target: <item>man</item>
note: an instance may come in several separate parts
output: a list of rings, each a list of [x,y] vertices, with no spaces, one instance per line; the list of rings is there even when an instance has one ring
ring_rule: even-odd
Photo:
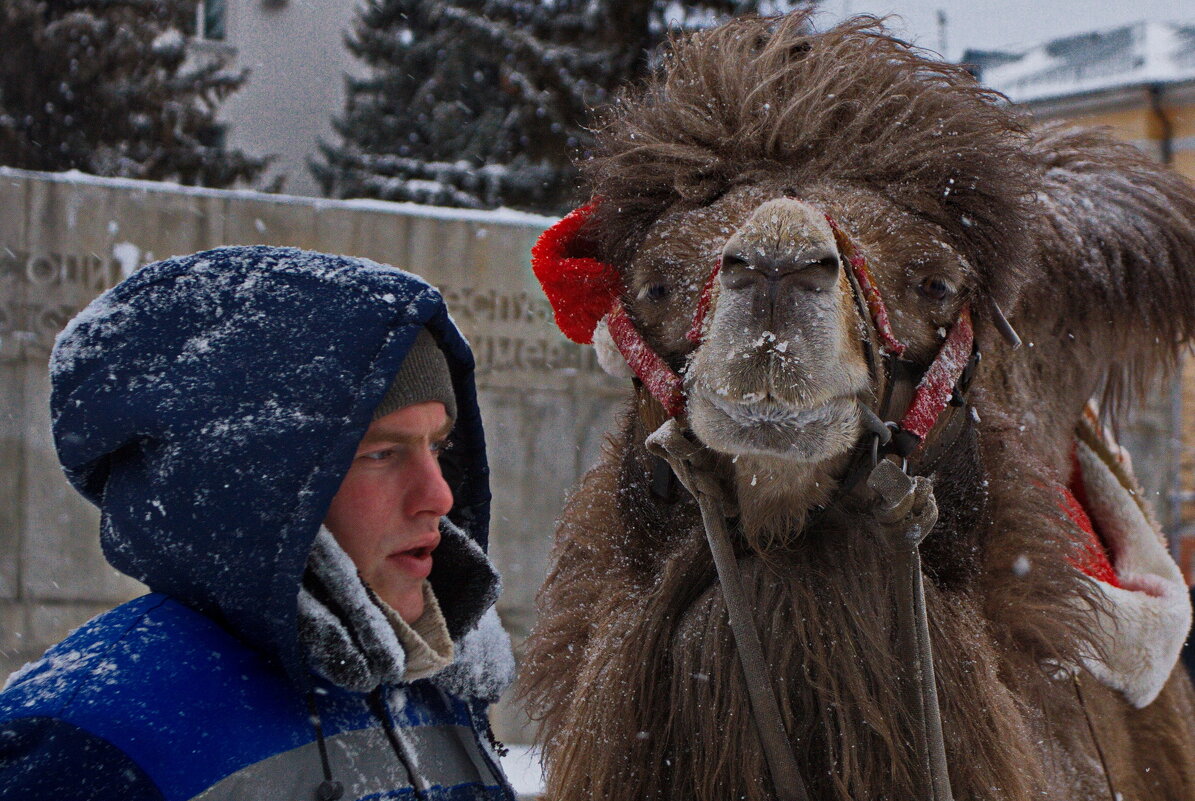
[[[360,260],[275,248],[225,248],[147,266],[93,302],[61,334],[51,360],[53,425],[58,454],[70,481],[102,511],[101,540],[107,560],[153,591],[86,624],[12,678],[0,698],[0,799],[269,799],[514,799],[496,757],[485,714],[514,671],[510,646],[493,609],[499,581],[485,555],[489,501],[484,439],[473,386],[471,354],[434,289],[410,274]]]

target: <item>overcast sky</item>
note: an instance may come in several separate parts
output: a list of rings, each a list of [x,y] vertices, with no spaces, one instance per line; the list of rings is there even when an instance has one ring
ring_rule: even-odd
[[[904,38],[938,52],[942,52],[937,13],[943,11],[947,19],[945,57],[957,61],[965,49],[1020,49],[1042,41],[1072,34],[1095,31],[1144,20],[1183,22],[1195,25],[1195,3],[1190,0],[822,0],[819,27],[826,27],[843,16],[864,13],[880,16],[891,13],[902,17]]]

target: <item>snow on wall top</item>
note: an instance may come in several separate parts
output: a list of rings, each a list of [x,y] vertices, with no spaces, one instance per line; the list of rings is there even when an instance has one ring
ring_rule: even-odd
[[[556,222],[558,218],[504,208],[493,210],[479,210],[367,199],[338,200],[312,197],[265,193],[246,189],[217,189],[181,185],[174,183],[122,178],[99,177],[74,170],[58,173],[38,172],[0,166],[0,180],[9,177],[26,178],[30,177],[70,184],[83,184],[151,192],[164,190],[201,197],[234,197],[321,208],[365,209],[387,213],[436,219],[457,220],[497,224],[521,225],[542,229]]]
[[[1132,25],[1056,39],[1038,45],[1020,54],[983,54],[980,78],[983,84],[1005,94],[1011,101],[1020,103],[1125,86],[1195,80],[1195,24],[1143,22]]]

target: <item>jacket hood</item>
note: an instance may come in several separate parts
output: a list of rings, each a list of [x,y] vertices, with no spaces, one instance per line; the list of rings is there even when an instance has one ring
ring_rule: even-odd
[[[472,353],[450,318],[439,292],[415,275],[364,260],[272,247],[233,247],[151,263],[92,302],[61,332],[51,358],[52,422],[58,456],[71,483],[101,510],[101,540],[105,556],[117,569],[212,616],[303,683],[307,674],[297,634],[297,594],[312,543],[375,409],[422,327],[426,327],[446,354],[459,409],[443,468],[456,502],[448,517],[483,551],[487,543],[490,498],[484,437],[475,394]],[[438,552],[431,580],[455,639],[473,627],[494,598],[493,586],[461,592],[458,560]]]

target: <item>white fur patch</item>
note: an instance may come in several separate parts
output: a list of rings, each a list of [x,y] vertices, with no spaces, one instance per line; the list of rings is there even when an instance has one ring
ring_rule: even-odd
[[[1083,665],[1102,683],[1121,692],[1134,707],[1141,708],[1154,701],[1175,666],[1192,621],[1191,604],[1181,572],[1170,555],[1159,530],[1112,471],[1090,447],[1078,441],[1078,457],[1087,496],[1088,511],[1106,541],[1121,588],[1096,581],[1106,599],[1108,612],[1099,614],[1099,636],[1105,651],[1104,659],[1086,658]]]
[[[628,379],[632,378],[633,374],[610,334],[606,319],[604,316],[596,326],[593,338],[593,344],[598,362],[605,372],[615,378]]]
[[[462,696],[473,695],[493,702],[514,680],[515,666],[510,637],[503,627],[495,608],[490,607],[480,620],[477,627],[463,636],[458,643],[458,654],[454,663],[436,676],[434,680],[437,685],[451,693]]]

